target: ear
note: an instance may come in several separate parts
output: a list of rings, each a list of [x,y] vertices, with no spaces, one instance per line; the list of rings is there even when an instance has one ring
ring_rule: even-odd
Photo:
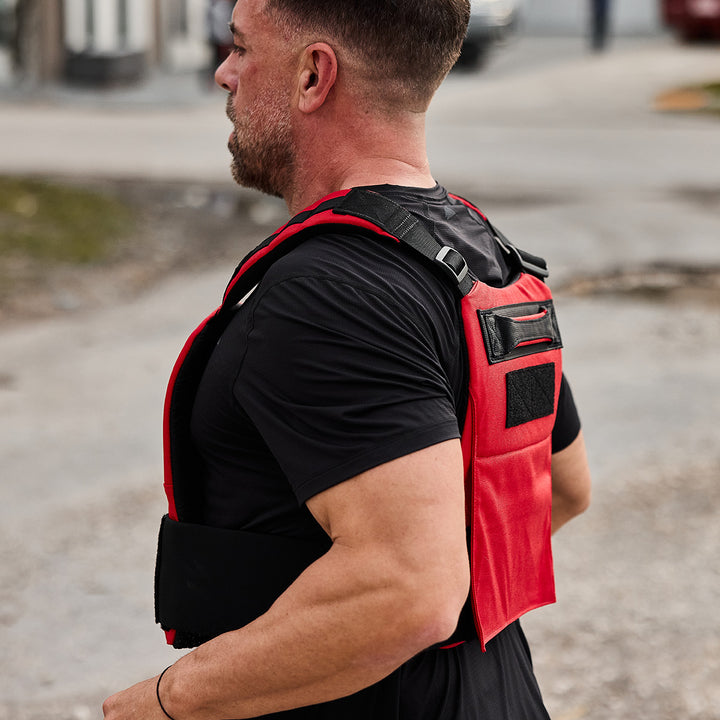
[[[324,103],[330,91],[335,84],[337,76],[338,64],[335,52],[328,43],[318,42],[312,44],[305,48],[300,60],[300,70],[298,78],[298,107],[301,112],[309,114],[319,109]]]

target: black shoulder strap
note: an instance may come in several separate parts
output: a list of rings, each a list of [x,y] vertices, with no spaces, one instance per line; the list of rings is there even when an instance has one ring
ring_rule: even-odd
[[[515,246],[495,227],[483,213],[470,202],[464,198],[453,193],[449,196],[459,201],[472,211],[474,211],[491,232],[491,234],[503,252],[510,257],[519,272],[526,272],[533,275],[542,280],[544,280],[549,274],[546,261],[542,258],[534,255]]]
[[[439,244],[419,220],[403,207],[391,200],[377,193],[362,189],[354,189],[342,198],[342,202],[332,211],[341,215],[350,215],[370,221],[419,253],[443,271],[455,285],[462,296],[466,295],[472,287],[474,279],[463,256],[455,249]]]
[[[418,219],[401,206],[389,199],[371,191],[360,189],[353,189],[343,198],[341,203],[332,211],[338,214],[346,214],[367,219],[408,245],[439,267],[455,281],[462,296],[466,295],[471,288],[474,280],[462,255],[456,250],[448,246],[443,246],[438,243]],[[545,260],[513,245],[485,216],[481,216],[494,238],[505,254],[511,257],[519,269],[544,280],[549,274]]]
[[[375,192],[358,188],[323,202],[313,210],[305,211],[294,217],[278,231],[264,241],[246,256],[237,267],[226,292],[223,310],[235,304],[257,284],[270,264],[296,246],[309,235],[325,231],[332,227],[332,223],[312,224],[311,216],[330,211],[337,217],[337,223],[346,229],[355,227],[366,232],[374,229],[386,233],[419,253],[440,269],[462,296],[469,292],[474,282],[465,260],[459,252],[450,247],[440,245],[418,219],[397,203]],[[366,221],[371,226],[354,224],[352,218]]]
[[[540,257],[518,248],[509,241],[504,234],[491,224],[489,220],[484,219],[499,246],[507,255],[512,257],[522,270],[543,280],[549,276],[546,260]]]
[[[461,253],[449,246],[441,245],[432,235],[420,220],[399,204],[376,192],[356,187],[344,195],[328,199],[312,210],[306,211],[296,216],[286,225],[256,248],[240,263],[226,294],[224,308],[235,304],[257,283],[268,266],[281,255],[286,253],[308,235],[327,230],[331,224],[314,225],[308,222],[313,215],[329,211],[338,217],[338,224],[347,227],[358,226],[348,218],[357,218],[370,223],[372,227],[362,226],[365,231],[375,228],[388,234],[417,252],[441,271],[462,297],[469,293],[476,279],[469,270],[467,263]],[[548,274],[546,263],[543,259],[517,248],[484,217],[485,223],[504,252],[513,259],[519,269],[544,279]],[[285,236],[280,243],[275,241],[281,236]]]

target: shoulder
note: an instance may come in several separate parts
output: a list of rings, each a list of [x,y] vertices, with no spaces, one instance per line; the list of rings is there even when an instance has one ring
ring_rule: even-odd
[[[458,436],[454,389],[461,339],[459,314],[455,310],[451,292],[414,258],[400,257],[401,249],[388,240],[355,234],[325,234],[307,239],[273,264],[237,316],[243,332],[244,357],[238,367],[233,391],[237,401],[259,429],[301,501],[341,481],[430,444]]]
[[[350,303],[357,303],[353,309],[357,312],[363,309],[372,314],[392,310],[393,315],[432,318],[432,322],[437,322],[455,313],[456,303],[451,286],[427,265],[427,261],[391,239],[364,232],[349,229],[318,234],[305,240],[271,266],[258,287],[258,301],[273,299],[286,305],[313,303],[346,306]]]

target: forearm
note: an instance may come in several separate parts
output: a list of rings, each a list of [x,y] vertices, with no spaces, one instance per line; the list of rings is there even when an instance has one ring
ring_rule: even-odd
[[[403,573],[389,560],[375,558],[372,563],[356,551],[334,545],[330,552],[307,570],[264,616],[242,629],[219,637],[181,659],[163,678],[161,690],[163,703],[170,714],[178,720],[200,720],[223,717],[246,718],[300,706],[322,702],[355,692],[380,680],[423,648],[446,637],[453,630],[435,619],[433,589],[398,585]],[[407,600],[414,597],[422,601],[415,603]]]
[[[301,574],[264,615],[242,629],[217,637],[178,661],[163,677],[160,694],[163,705],[175,720],[206,720],[221,718],[247,718],[334,699],[360,690],[382,679],[419,651],[451,635],[468,592],[469,570],[464,520],[464,490],[460,444],[455,439],[404,456],[323,491],[309,500],[307,506],[334,543],[329,551]],[[104,706],[106,720],[167,720],[158,703],[155,678],[108,698]]]
[[[551,524],[552,534],[554,534],[564,525],[578,515],[582,513],[585,508],[580,508],[576,502],[563,495],[553,493],[552,508],[552,522]]]

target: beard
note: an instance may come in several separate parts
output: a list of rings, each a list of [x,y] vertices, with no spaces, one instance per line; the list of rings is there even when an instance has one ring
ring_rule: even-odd
[[[238,117],[232,104],[232,96],[228,96],[227,107],[227,115],[233,125],[234,131],[228,144],[232,159],[231,167],[234,180],[240,185],[258,190],[269,195],[283,197],[289,188],[295,161],[289,108],[286,100],[278,94],[268,91],[261,94],[253,106],[242,118]]]

